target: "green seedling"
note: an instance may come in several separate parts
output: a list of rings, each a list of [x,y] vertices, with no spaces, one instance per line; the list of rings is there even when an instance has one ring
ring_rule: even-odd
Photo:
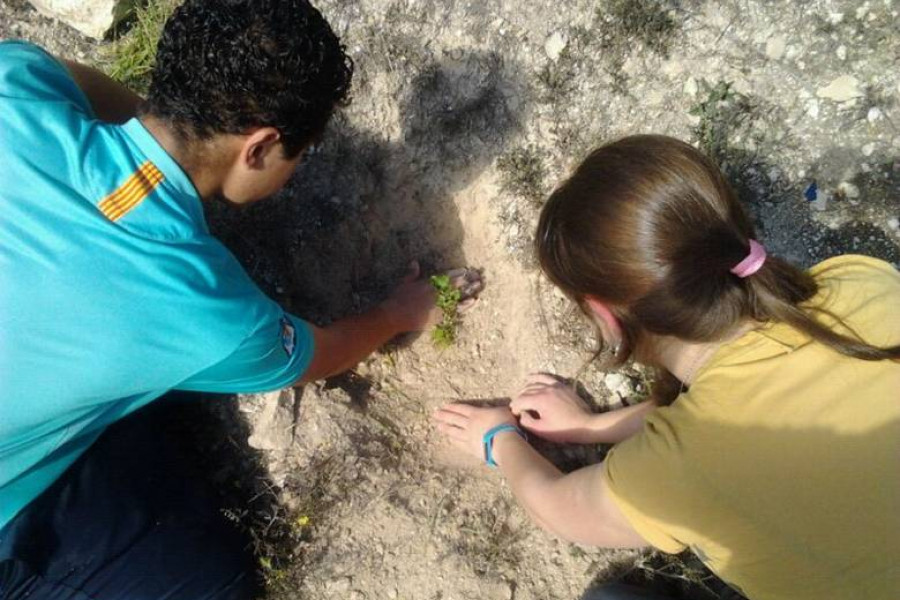
[[[441,310],[443,314],[442,321],[432,330],[432,340],[437,347],[444,348],[452,346],[456,339],[457,317],[457,308],[461,299],[461,292],[452,283],[449,275],[435,275],[430,278],[430,282],[437,292],[436,304]]]

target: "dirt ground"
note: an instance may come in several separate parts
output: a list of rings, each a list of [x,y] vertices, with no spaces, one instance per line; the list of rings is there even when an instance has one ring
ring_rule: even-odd
[[[216,471],[220,484],[245,491],[231,514],[256,530],[273,598],[574,600],[595,583],[635,570],[663,581],[706,577],[630,551],[602,551],[559,542],[532,526],[496,473],[452,455],[439,441],[428,419],[433,408],[452,399],[500,399],[516,391],[527,373],[540,370],[578,378],[600,411],[636,401],[647,386],[637,370],[608,373],[586,363],[595,339],[572,305],[539,276],[529,247],[542,199],[591,146],[629,133],[658,132],[693,141],[717,158],[756,217],[761,237],[772,251],[806,266],[838,253],[860,252],[900,264],[900,35],[899,2],[822,0],[805,2],[616,0],[525,3],[509,0],[324,0],[317,3],[348,47],[357,65],[352,104],[337,117],[326,138],[278,197],[249,209],[210,205],[211,225],[265,290],[296,313],[319,324],[372,307],[415,257],[431,271],[462,265],[482,268],[487,286],[478,305],[465,315],[456,345],[438,351],[425,335],[377,354],[348,375],[296,391],[207,401],[204,416],[216,423],[203,442],[236,458]],[[0,0],[0,36],[32,39],[67,57],[94,61],[103,47],[40,15],[21,0]],[[603,448],[547,448],[555,460],[569,469],[601,458]],[[814,182],[819,190],[814,203],[805,194]]]

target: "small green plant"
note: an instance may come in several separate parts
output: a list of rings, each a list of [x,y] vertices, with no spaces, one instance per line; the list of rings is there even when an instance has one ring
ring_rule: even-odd
[[[441,310],[443,314],[442,321],[432,330],[432,340],[438,348],[445,348],[450,346],[456,341],[457,315],[457,308],[461,299],[461,292],[453,284],[447,274],[431,276],[430,281],[437,292],[436,304]]]
[[[151,0],[145,4],[140,4],[136,7],[133,21],[129,31],[110,46],[103,65],[108,75],[143,96],[149,87],[151,73],[154,66],[157,44],[165,22],[182,0]]]
[[[731,149],[732,139],[737,132],[747,127],[754,118],[755,108],[750,98],[733,90],[731,82],[720,81],[712,85],[702,82],[707,94],[706,98],[690,109],[688,113],[700,119],[693,132],[702,151],[721,163],[726,160]]]

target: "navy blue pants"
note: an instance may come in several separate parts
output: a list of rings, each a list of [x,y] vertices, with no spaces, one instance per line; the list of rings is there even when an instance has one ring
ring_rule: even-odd
[[[246,600],[258,596],[259,588],[248,538],[222,515],[216,496],[193,464],[178,449],[179,445],[158,417],[159,406],[151,406],[110,427],[64,475],[10,522],[0,535],[0,600]]]

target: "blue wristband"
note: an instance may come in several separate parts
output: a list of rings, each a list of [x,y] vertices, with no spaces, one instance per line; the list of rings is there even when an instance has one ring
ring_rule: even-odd
[[[493,457],[492,449],[494,437],[498,434],[503,432],[510,431],[514,432],[527,441],[527,437],[523,431],[515,425],[507,424],[501,424],[492,428],[485,433],[483,437],[483,444],[485,461],[488,466],[494,467],[498,466]]]

